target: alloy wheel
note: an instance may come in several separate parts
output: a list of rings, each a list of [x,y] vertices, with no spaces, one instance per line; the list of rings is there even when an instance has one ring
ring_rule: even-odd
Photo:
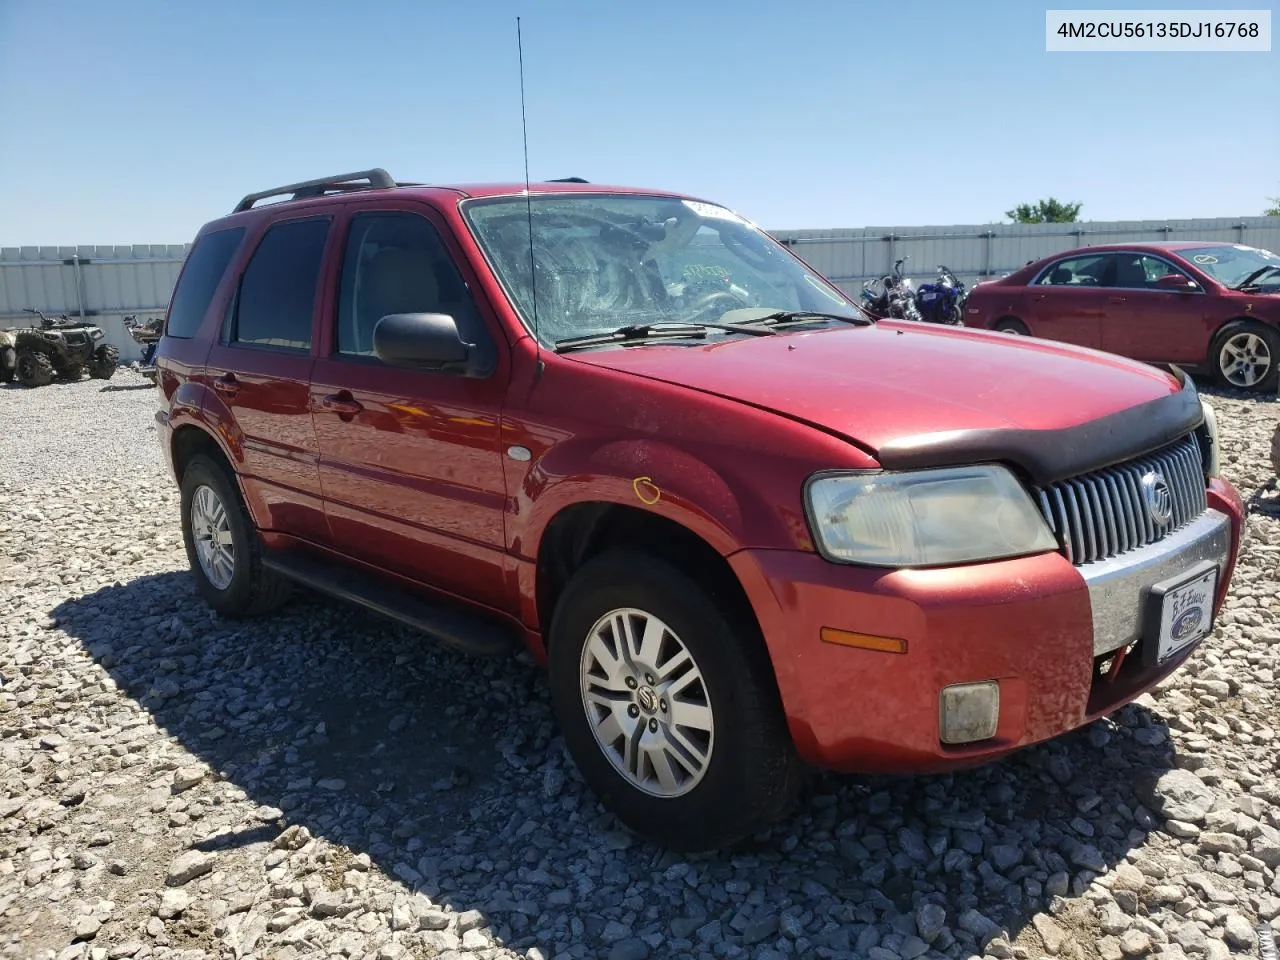
[[[233,539],[227,512],[216,492],[211,487],[202,485],[192,495],[189,520],[198,562],[204,575],[216,590],[225,590],[230,585],[235,573],[235,560]]]
[[[590,630],[580,660],[580,689],[583,706],[597,744],[619,773],[634,787],[656,797],[673,798],[685,795],[697,786],[707,771],[714,746],[714,719],[709,695],[700,670],[688,648],[664,621],[637,608],[619,608],[603,615]]]
[[[1220,348],[1219,365],[1225,379],[1234,386],[1244,388],[1253,387],[1264,379],[1269,372],[1273,361],[1269,347],[1263,337],[1251,332],[1240,332],[1226,339]]]

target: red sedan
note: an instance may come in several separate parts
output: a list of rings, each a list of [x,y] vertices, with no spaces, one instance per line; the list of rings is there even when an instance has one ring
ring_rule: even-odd
[[[1280,358],[1280,254],[1244,245],[1199,241],[1088,246],[1037,260],[1001,279],[980,284],[973,288],[966,306],[965,325],[1082,345],[1152,363],[1172,363],[1213,373],[1223,384],[1249,390],[1276,391]]]

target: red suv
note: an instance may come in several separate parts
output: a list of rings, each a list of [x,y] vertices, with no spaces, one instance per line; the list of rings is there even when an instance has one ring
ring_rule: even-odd
[[[181,522],[198,591],[223,616],[265,614],[297,583],[373,608],[464,650],[491,655],[523,645],[545,664],[561,731],[586,780],[631,828],[673,848],[710,849],[758,831],[793,798],[803,762],[848,771],[933,771],[980,763],[1080,726],[1123,705],[1177,668],[1210,632],[1234,569],[1243,513],[1238,493],[1219,475],[1215,419],[1186,376],[1060,344],[871,318],[751,222],[719,205],[676,195],[571,182],[453,187],[398,184],[379,169],[256,193],[199,232],[179,277],[158,351],[160,440],[181,490]]]
[[[1275,393],[1280,373],[1280,255],[1246,245],[1195,241],[1085,247],[1038,260],[1001,279],[976,285],[970,293],[964,318],[967,325],[1073,343],[1148,362],[1173,363],[1211,373],[1225,386]]]

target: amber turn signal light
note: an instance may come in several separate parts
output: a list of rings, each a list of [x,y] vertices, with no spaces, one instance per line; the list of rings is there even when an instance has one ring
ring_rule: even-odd
[[[823,642],[881,652],[905,654],[907,650],[906,639],[880,636],[823,627],[820,631],[820,637]]]

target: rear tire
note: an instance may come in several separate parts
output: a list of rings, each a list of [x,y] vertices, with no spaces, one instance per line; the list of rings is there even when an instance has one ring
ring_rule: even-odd
[[[1280,343],[1274,330],[1263,324],[1252,321],[1238,321],[1225,325],[1214,339],[1209,359],[1215,375],[1220,384],[1229,388],[1260,392],[1276,392],[1280,366]]]
[[[1029,336],[1029,331],[1025,324],[1016,318],[1003,318],[994,324],[992,328],[994,331],[1014,335],[1025,336]]]
[[[552,702],[569,751],[587,783],[629,829],[667,848],[688,852],[718,849],[756,833],[784,813],[798,792],[801,772],[763,642],[755,623],[728,617],[692,579],[665,562],[635,551],[613,549],[587,562],[570,581],[555,611],[550,630],[549,668]],[[616,638],[629,626],[636,641],[622,657]]]
[[[201,596],[219,615],[232,619],[248,618],[268,613],[283,605],[290,595],[290,583],[261,565],[263,550],[259,536],[233,478],[223,466],[204,454],[196,454],[186,466],[181,481],[181,525],[189,563]]]
[[[30,350],[21,350],[17,354],[15,373],[18,380],[26,387],[31,388],[48,385],[54,379],[54,367],[49,357],[45,354]]]
[[[118,366],[119,360],[119,350],[112,344],[102,344],[95,352],[90,367],[91,378],[107,380],[113,376]]]

